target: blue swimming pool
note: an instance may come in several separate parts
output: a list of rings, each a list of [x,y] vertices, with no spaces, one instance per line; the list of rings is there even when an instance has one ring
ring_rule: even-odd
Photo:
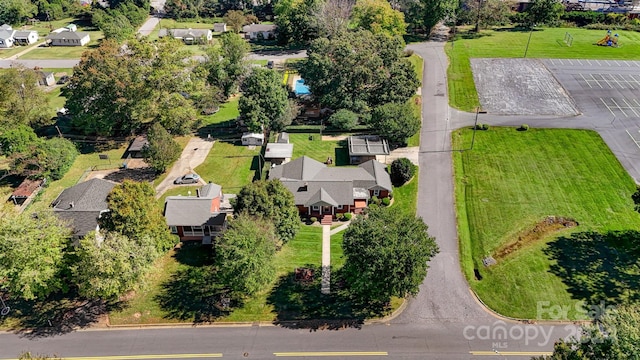
[[[297,95],[306,95],[311,94],[309,87],[304,83],[304,79],[299,79],[295,82],[294,93]]]

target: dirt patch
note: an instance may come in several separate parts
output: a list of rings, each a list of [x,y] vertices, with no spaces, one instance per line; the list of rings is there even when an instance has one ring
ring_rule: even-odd
[[[120,169],[97,171],[93,171],[88,174],[86,180],[94,178],[99,178],[116,182],[121,183],[125,180],[130,180],[142,182],[151,182],[155,180],[157,176],[156,171],[150,168],[130,168],[126,169]]]
[[[500,260],[530,244],[540,240],[552,233],[561,230],[578,226],[578,222],[574,219],[563,217],[549,216],[539,222],[531,229],[519,234],[516,241],[505,246],[498,250],[493,257],[497,260]]]
[[[328,135],[323,135],[321,139],[323,140],[321,141],[342,141],[347,139],[349,137],[345,135],[334,136]]]

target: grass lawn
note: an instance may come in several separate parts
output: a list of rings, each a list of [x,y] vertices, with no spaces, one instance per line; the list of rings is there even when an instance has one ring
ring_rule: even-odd
[[[418,173],[416,172],[415,176],[408,182],[399,187],[394,187],[393,192],[394,203],[391,205],[393,208],[397,208],[402,211],[407,211],[415,215],[417,209],[418,179]]]
[[[458,35],[457,40],[446,45],[446,50],[450,63],[448,70],[449,99],[451,106],[467,111],[473,111],[479,103],[471,71],[469,58],[522,58],[529,35],[528,31],[515,31],[508,29],[503,31],[495,30],[483,30],[479,38],[464,38],[464,33]],[[590,59],[640,59],[640,33],[631,31],[616,31],[620,36],[620,48],[615,48],[592,45],[605,36],[607,31],[575,28],[541,28],[533,31],[527,54],[527,58],[567,58]],[[572,47],[568,47],[563,41],[566,32],[570,33],[574,39]]]
[[[212,125],[231,125],[235,126],[235,124],[230,124],[240,115],[238,107],[239,101],[240,96],[235,96],[225,103],[220,105],[219,111],[212,115],[205,116],[201,116],[202,126],[204,127]]]
[[[346,139],[337,141],[327,140],[322,140],[320,135],[316,133],[290,133],[290,142],[294,144],[293,155],[293,160],[304,155],[324,163],[327,159],[329,157],[333,158],[334,164],[340,166],[345,165],[349,165],[349,159]]]
[[[0,59],[5,59],[17,54],[25,50],[37,47],[41,42],[40,40],[35,43],[27,46],[17,46],[17,45],[10,48],[4,48],[0,49]]]
[[[627,250],[618,242],[612,240],[606,244],[590,235],[590,250],[567,259],[567,251],[576,251],[571,243],[580,244],[578,234],[593,230],[603,232],[640,228],[640,215],[634,211],[631,196],[635,189],[635,184],[596,132],[581,130],[532,129],[521,133],[512,128],[491,128],[491,130],[477,132],[474,150],[454,154],[455,190],[462,268],[471,286],[489,307],[505,315],[524,318],[536,318],[536,306],[538,301],[550,301],[551,305],[571,306],[572,310],[579,299],[592,303],[601,299],[607,301],[607,305],[619,302],[621,297],[599,283],[598,276],[604,276],[610,282],[620,282],[638,267],[637,256],[627,263],[621,261],[635,250]],[[580,225],[573,229],[532,235],[534,226],[550,215],[575,219]],[[453,133],[454,148],[468,147],[472,134],[472,130],[464,129]],[[498,259],[498,264],[487,268],[481,264],[482,259],[490,255]],[[500,251],[516,245],[521,247],[510,254],[500,255]],[[611,268],[586,269],[592,266],[611,266]],[[473,274],[477,268],[482,279],[478,280]],[[594,250],[602,248],[601,256],[594,255]],[[569,318],[581,317],[575,313],[568,313]],[[602,265],[603,259],[611,263]]]
[[[259,155],[261,148],[257,147],[251,150],[246,146],[235,145],[227,142],[216,141],[204,163],[194,169],[204,180],[213,182],[222,186],[224,193],[237,193],[245,185],[251,182],[254,176],[254,172],[258,169]]]
[[[409,61],[413,64],[417,75],[419,80],[422,81],[424,68],[423,64],[424,62],[422,58],[415,54],[414,54],[409,57]],[[415,107],[415,111],[421,114],[422,110],[422,96],[415,94],[411,100],[411,104]],[[420,142],[420,130],[417,133],[408,139],[407,146],[411,147],[414,146],[419,146]]]

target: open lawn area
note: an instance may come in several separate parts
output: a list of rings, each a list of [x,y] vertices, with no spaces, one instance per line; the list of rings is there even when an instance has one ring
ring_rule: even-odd
[[[252,149],[246,146],[242,146],[230,143],[217,140],[204,163],[194,169],[206,182],[211,181],[222,186],[223,192],[228,193],[238,193],[243,186],[251,182],[259,165],[259,156],[261,149],[259,146]]]
[[[507,28],[503,30],[482,30],[478,38],[473,38],[473,32],[467,35],[463,32],[459,32],[456,40],[446,45],[446,49],[450,62],[448,71],[449,99],[450,105],[461,110],[472,111],[479,103],[471,71],[469,58],[497,58],[501,57],[518,58],[523,57],[529,35],[529,31],[517,31],[511,28]],[[527,58],[561,58],[584,59],[622,59],[631,60],[640,59],[640,33],[631,31],[616,31],[620,36],[620,47],[616,48],[593,45],[607,34],[605,30],[590,30],[578,28],[536,28],[531,35],[531,39],[527,53]],[[567,46],[563,41],[566,32],[572,35],[574,40],[571,47]]]
[[[240,115],[238,107],[240,95],[236,95],[230,99],[226,102],[220,105],[220,109],[215,114],[211,115],[202,115],[200,118],[202,122],[202,127],[211,126],[216,126],[214,125],[230,127],[231,126],[235,127],[235,122],[236,118]]]
[[[639,251],[637,245],[630,246],[628,240],[633,234],[622,236],[608,232],[640,229],[640,214],[635,212],[631,196],[635,190],[635,184],[596,132],[583,130],[533,129],[526,131],[494,127],[489,130],[477,132],[473,151],[454,152],[455,192],[462,268],[472,288],[489,307],[504,315],[522,318],[550,318],[549,314],[535,314],[538,302],[547,301],[552,305],[569,306],[572,310],[579,300],[595,305],[601,300],[613,305],[640,295],[637,286],[637,275]],[[473,133],[469,128],[453,132],[453,148],[468,148]],[[485,267],[481,261],[489,255],[496,259],[497,265]],[[551,216],[564,217],[568,222],[560,224],[550,222]],[[584,314],[569,310],[568,318],[585,318]],[[588,230],[602,232],[607,236],[587,234]]]
[[[349,158],[346,140],[322,140],[321,134],[313,133],[290,133],[290,142],[294,144],[292,160],[305,155],[307,156],[321,162],[326,162],[328,157],[331,157],[334,161],[334,165],[340,166],[349,164]]]

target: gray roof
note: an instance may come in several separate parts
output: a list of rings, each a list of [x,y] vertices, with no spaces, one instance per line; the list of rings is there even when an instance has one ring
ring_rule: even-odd
[[[61,31],[63,32],[55,33],[51,33],[45,38],[50,40],[55,39],[67,39],[80,40],[90,35],[89,34],[88,32],[81,32],[65,31]]]
[[[170,196],[165,199],[165,218],[169,226],[190,226],[219,225],[223,224],[226,217],[226,212],[214,211],[212,213],[211,206],[212,200],[221,195],[221,185],[210,183],[199,189],[196,196]]]
[[[366,135],[368,136],[348,136],[348,143],[349,155],[359,156],[366,155],[388,155],[390,151],[387,141],[383,139],[378,136]]]
[[[37,36],[37,32],[35,31],[16,31],[14,35],[14,38],[22,38],[26,39],[33,33],[35,33]]]
[[[281,132],[280,134],[279,132],[277,139],[277,143],[289,143],[289,134],[285,132]]]
[[[266,159],[281,158],[291,158],[293,153],[293,144],[281,143],[268,143],[266,147],[264,156]]]
[[[196,38],[207,37],[212,31],[208,29],[169,29],[167,32],[176,38]]]
[[[244,25],[242,31],[246,33],[253,32],[264,32],[275,31],[277,28],[277,26],[272,24],[253,24],[249,25]]]
[[[283,185],[293,193],[296,204],[307,206],[320,205],[329,205],[334,206],[352,204],[354,199],[353,182],[348,180],[340,180],[336,181],[312,181],[308,182],[302,181],[282,181]]]
[[[130,152],[135,151],[141,151],[145,145],[148,145],[149,143],[147,138],[146,135],[140,135],[135,138],[132,142],[127,150],[128,151]]]
[[[260,133],[252,133],[246,132],[248,133],[242,133],[244,134],[240,137],[243,138],[253,138],[264,139],[264,134]]]
[[[0,30],[12,30],[12,29],[11,25],[5,24],[4,24],[0,26]]]
[[[14,30],[0,30],[0,39],[8,39],[13,38]]]
[[[98,218],[101,212],[108,209],[106,198],[116,184],[106,180],[95,178],[66,189],[60,194],[52,204],[55,213],[61,218],[69,221],[73,228],[75,236],[81,237],[96,229]]]
[[[281,180],[311,180],[321,171],[327,167],[325,165],[317,161],[306,156],[303,156],[292,161],[286,164],[274,167],[270,172],[270,178],[277,178]]]
[[[376,186],[382,189],[392,191],[392,185],[390,177],[386,170],[387,166],[375,160],[371,160],[366,162],[359,165],[359,167],[367,171],[375,180]]]

